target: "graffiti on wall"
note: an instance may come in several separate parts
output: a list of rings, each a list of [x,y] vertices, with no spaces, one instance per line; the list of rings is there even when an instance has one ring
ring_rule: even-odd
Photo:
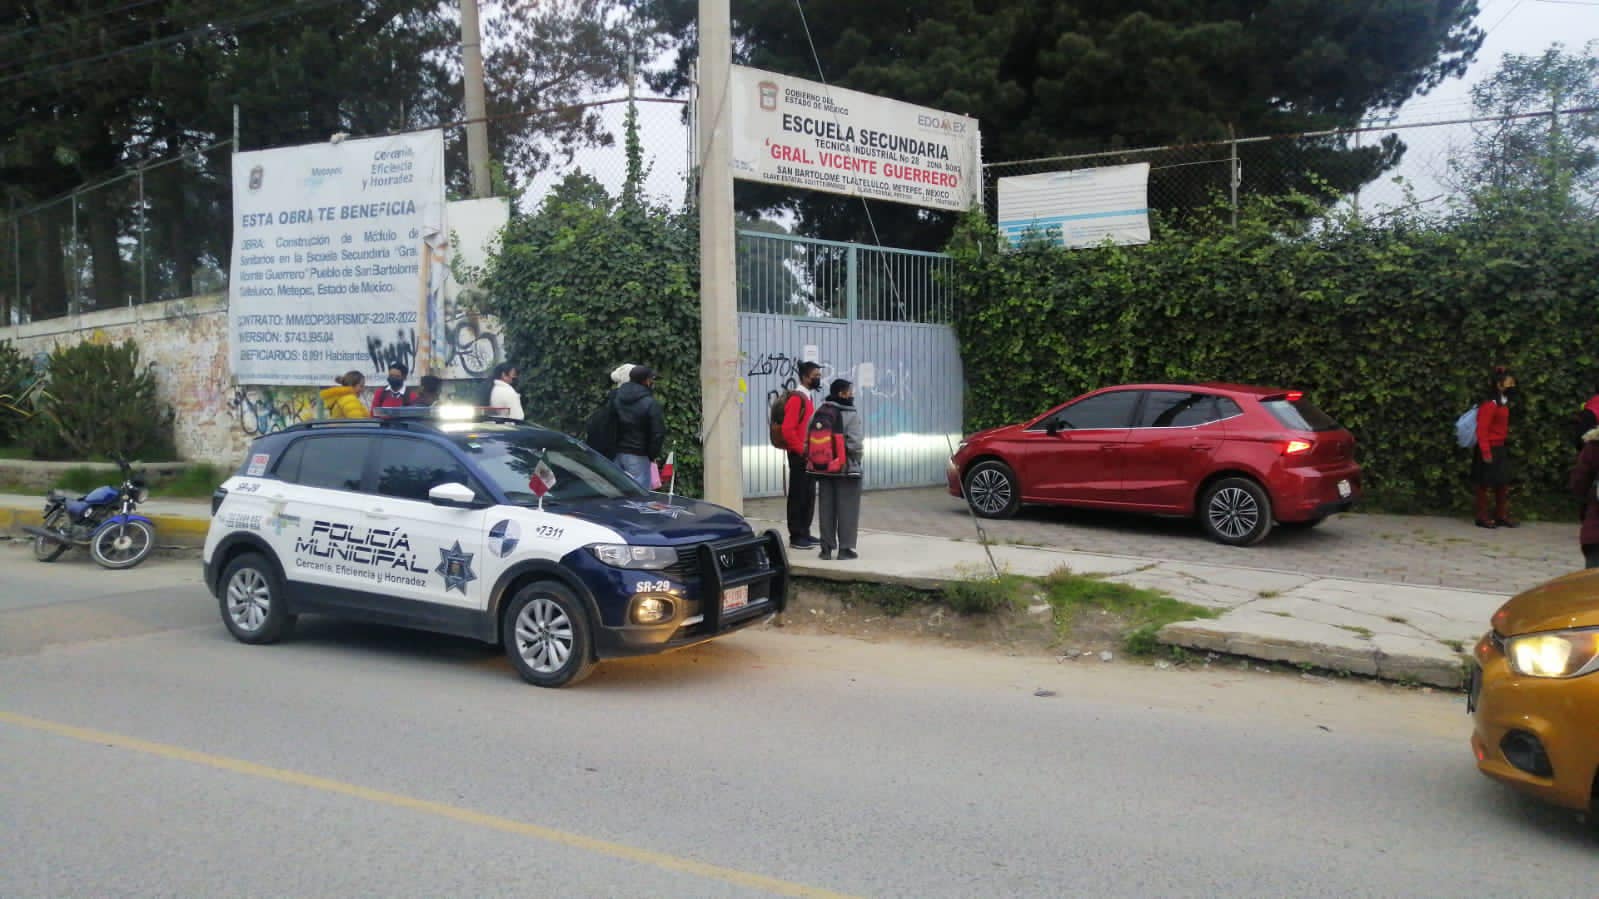
[[[852,381],[856,386],[856,395],[883,401],[904,401],[915,398],[915,385],[914,376],[909,366],[899,361],[884,363],[866,361],[841,369],[825,360],[818,360],[821,370],[824,389],[833,379],[842,378]],[[769,405],[798,385],[798,367],[802,361],[780,352],[776,353],[761,353],[755,357],[746,372],[746,376],[757,390],[756,379],[776,378],[776,382],[766,392],[766,401]]]
[[[462,291],[457,301],[446,300],[444,328],[444,366],[453,375],[458,372],[462,377],[479,378],[488,376],[494,367],[502,361],[502,344],[495,318],[472,311],[481,305],[481,292],[472,287]]]
[[[417,334],[415,328],[395,330],[395,339],[391,342],[378,335],[370,335],[365,339],[374,372],[386,372],[391,366],[401,365],[408,371],[416,371],[417,343]]]
[[[298,423],[315,419],[318,413],[317,393],[308,387],[235,387],[228,404],[240,434],[253,438],[278,432]]]

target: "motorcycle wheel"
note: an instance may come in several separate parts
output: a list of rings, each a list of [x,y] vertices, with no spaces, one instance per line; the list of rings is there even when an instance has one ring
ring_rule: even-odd
[[[55,541],[48,540],[42,537],[35,537],[33,541],[33,552],[37,561],[47,563],[54,562],[69,549],[67,544]],[[49,530],[56,530],[63,514],[62,510],[58,509],[44,519],[42,526]]]
[[[104,568],[116,570],[131,568],[141,563],[154,549],[155,533],[151,526],[141,521],[130,521],[103,528],[93,538],[90,545],[91,556]]]

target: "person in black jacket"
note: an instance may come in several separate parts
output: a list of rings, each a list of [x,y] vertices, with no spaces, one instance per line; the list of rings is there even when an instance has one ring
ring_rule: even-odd
[[[632,368],[629,382],[618,389],[613,398],[618,419],[617,464],[646,490],[653,489],[651,465],[662,457],[666,435],[663,407],[653,394],[656,373],[648,366],[638,365]]]

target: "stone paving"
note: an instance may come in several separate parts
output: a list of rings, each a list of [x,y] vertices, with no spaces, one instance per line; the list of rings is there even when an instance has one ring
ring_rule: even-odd
[[[1208,540],[1193,522],[1061,509],[1027,509],[1015,520],[982,522],[990,540],[996,543],[1229,566],[1386,583],[1454,588],[1510,595],[1582,566],[1576,522],[1530,522],[1514,530],[1483,530],[1468,520],[1355,513],[1334,517],[1311,531],[1274,530],[1263,544],[1249,548],[1223,547]],[[862,528],[976,541],[973,520],[963,503],[939,488],[866,493],[862,514]],[[784,516],[782,498],[748,501],[745,512],[752,517],[781,520]]]

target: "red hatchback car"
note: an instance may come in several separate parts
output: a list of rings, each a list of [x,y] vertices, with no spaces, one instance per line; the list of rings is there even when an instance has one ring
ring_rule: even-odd
[[[981,432],[964,441],[950,461],[948,476],[950,494],[966,499],[978,516],[1009,518],[1024,504],[1059,505],[1194,517],[1214,540],[1244,547],[1263,541],[1276,522],[1286,527],[1311,528],[1332,514],[1350,509],[1360,496],[1362,471],[1354,459],[1354,436],[1297,392],[1226,384],[1180,385],[1121,385],[1086,394],[1023,424]]]

